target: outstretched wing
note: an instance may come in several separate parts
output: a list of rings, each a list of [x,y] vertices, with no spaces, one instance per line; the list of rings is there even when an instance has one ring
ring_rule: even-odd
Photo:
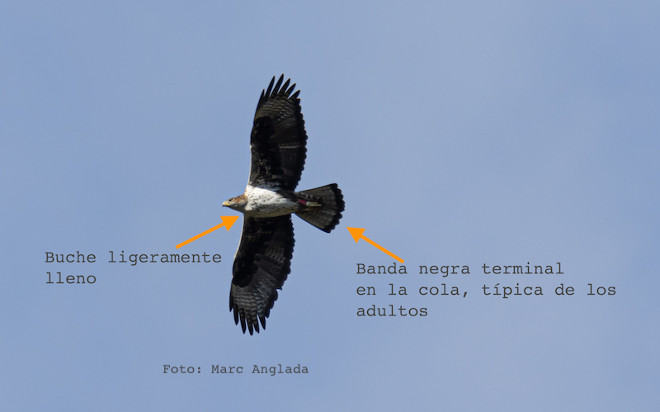
[[[267,186],[289,190],[294,190],[300,179],[306,155],[306,143],[307,137],[300,105],[299,90],[292,94],[296,84],[289,86],[290,78],[283,83],[283,74],[275,84],[275,76],[271,81],[267,89],[262,92],[256,110],[251,137],[251,167],[249,179],[249,184],[253,186]]]
[[[266,320],[274,303],[278,296],[277,289],[281,289],[290,271],[290,264],[293,252],[294,242],[293,227],[290,215],[271,218],[260,218],[246,217],[244,221],[240,244],[233,265],[233,276],[229,301],[230,311],[234,311],[234,319],[236,324],[240,321],[244,333],[248,328],[251,335],[255,329],[259,333],[259,321],[265,330]]]

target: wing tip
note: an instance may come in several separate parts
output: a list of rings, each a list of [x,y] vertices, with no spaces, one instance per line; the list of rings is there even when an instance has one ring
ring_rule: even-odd
[[[293,100],[299,100],[299,96],[300,90],[294,91],[296,87],[296,83],[292,83],[291,78],[287,78],[286,81],[283,73],[278,78],[275,74],[271,79],[267,88],[263,89],[259,101],[259,105],[270,98],[280,95]]]
[[[264,332],[266,328],[266,320],[270,313],[270,309],[267,309],[264,314],[251,314],[253,313],[246,314],[244,310],[237,307],[230,296],[230,311],[233,312],[234,321],[236,325],[240,324],[243,334],[247,332],[252,336],[255,332],[259,333],[261,328]],[[269,306],[272,307],[274,303],[274,299]]]

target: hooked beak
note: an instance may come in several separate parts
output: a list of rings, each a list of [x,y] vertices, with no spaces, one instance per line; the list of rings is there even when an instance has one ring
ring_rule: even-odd
[[[223,201],[222,205],[223,207],[225,206],[229,207],[227,206],[230,206],[230,202],[228,201]]]

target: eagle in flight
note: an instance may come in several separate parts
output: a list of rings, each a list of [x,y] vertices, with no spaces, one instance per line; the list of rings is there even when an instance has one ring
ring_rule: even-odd
[[[300,179],[306,156],[306,136],[298,91],[293,92],[296,86],[282,76],[276,81],[274,76],[267,89],[262,91],[257,106],[250,138],[251,160],[249,179],[244,193],[225,201],[222,205],[245,214],[240,243],[233,264],[233,275],[229,299],[229,306],[236,324],[240,321],[243,333],[247,330],[252,333],[266,327],[266,319],[290,270],[294,244],[294,236],[291,216],[292,212],[314,226],[328,233],[339,223],[344,206],[343,196],[336,183],[317,188],[296,192],[296,187]]]

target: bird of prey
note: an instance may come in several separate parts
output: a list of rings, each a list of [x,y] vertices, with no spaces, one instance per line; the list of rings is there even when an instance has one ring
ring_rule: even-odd
[[[250,334],[266,328],[266,319],[290,270],[294,244],[294,236],[291,218],[292,213],[325,232],[330,232],[339,222],[344,206],[342,193],[335,183],[313,189],[296,192],[296,187],[300,179],[306,156],[306,135],[298,91],[293,92],[296,86],[282,75],[275,84],[275,76],[261,94],[257,106],[250,138],[251,164],[248,183],[244,193],[225,201],[222,205],[243,213],[244,220],[240,243],[233,264],[233,275],[229,299],[230,311],[234,312],[235,324],[240,322],[244,334],[248,329]]]

